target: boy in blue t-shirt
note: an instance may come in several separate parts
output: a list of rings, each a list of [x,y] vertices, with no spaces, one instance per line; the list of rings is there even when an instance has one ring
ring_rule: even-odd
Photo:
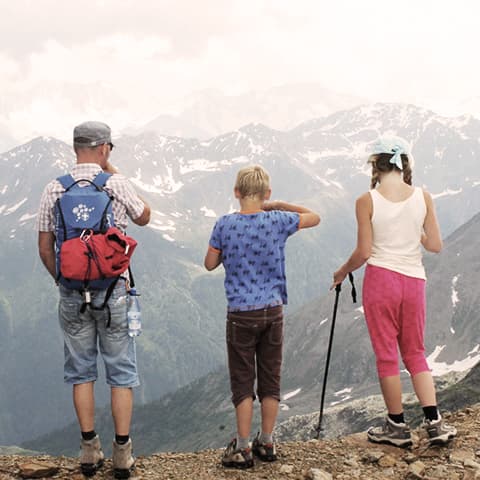
[[[204,266],[210,271],[223,264],[225,271],[225,290],[228,303],[227,318],[227,345],[232,401],[236,409],[237,435],[226,448],[222,458],[222,464],[227,467],[246,468],[254,466],[252,453],[265,462],[277,460],[273,435],[280,397],[280,374],[282,358],[283,328],[283,304],[287,303],[284,251],[286,240],[299,229],[313,227],[320,222],[319,215],[306,208],[280,201],[268,201],[271,194],[268,174],[261,166],[255,165],[241,169],[237,175],[234,192],[240,204],[240,212],[222,216],[216,223],[212,232]],[[251,450],[249,441],[253,411],[255,368],[257,372],[257,394],[261,403],[262,431],[254,440]]]

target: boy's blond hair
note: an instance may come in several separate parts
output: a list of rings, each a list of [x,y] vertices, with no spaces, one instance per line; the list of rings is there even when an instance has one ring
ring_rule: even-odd
[[[270,188],[269,176],[265,169],[259,165],[251,165],[238,171],[235,184],[235,188],[239,193],[242,198],[249,197],[259,197],[262,201]]]

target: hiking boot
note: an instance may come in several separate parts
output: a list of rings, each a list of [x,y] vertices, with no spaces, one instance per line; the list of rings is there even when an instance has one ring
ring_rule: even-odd
[[[277,459],[275,444],[275,442],[269,443],[261,443],[259,439],[260,434],[258,432],[257,435],[253,442],[252,446],[252,450],[253,454],[263,461],[270,462],[276,461]]]
[[[130,438],[127,443],[123,444],[118,444],[114,439],[113,443],[112,460],[114,472],[114,477],[117,479],[128,479],[131,473],[135,467],[135,459],[132,454],[132,442]]]
[[[444,445],[450,442],[457,434],[457,429],[453,426],[449,425],[443,421],[442,417],[439,414],[439,418],[436,420],[431,420],[423,419],[422,426],[426,431],[428,435],[430,445]]]
[[[80,464],[81,471],[85,476],[90,477],[96,474],[97,470],[103,465],[104,460],[104,456],[103,452],[101,448],[100,440],[97,434],[92,440],[81,440],[79,460]]]
[[[387,444],[402,448],[406,448],[412,445],[411,433],[409,427],[404,423],[395,423],[387,416],[384,425],[380,427],[371,427],[367,432],[368,440],[374,443],[378,443]]]
[[[253,467],[254,464],[253,459],[251,448],[247,448],[243,449],[237,448],[236,438],[234,438],[228,445],[225,450],[222,457],[222,466],[229,468],[233,468],[244,469]]]

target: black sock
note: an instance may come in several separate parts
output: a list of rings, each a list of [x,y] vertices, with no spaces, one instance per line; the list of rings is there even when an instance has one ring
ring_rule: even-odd
[[[83,432],[82,430],[81,435],[83,440],[88,441],[93,439],[94,437],[95,439],[96,434],[95,430],[91,430],[93,431]]]
[[[121,445],[126,444],[129,440],[129,435],[121,435],[115,434],[115,440],[117,444]]]
[[[404,413],[402,412],[399,414],[394,414],[388,413],[388,417],[394,422],[398,424],[401,423],[405,423],[404,417]]]
[[[427,406],[423,407],[423,411],[426,419],[432,421],[438,420],[438,410],[436,405],[432,406]]]

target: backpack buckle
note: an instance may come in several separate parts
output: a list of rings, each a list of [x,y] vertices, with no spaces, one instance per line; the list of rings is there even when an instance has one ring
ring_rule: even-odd
[[[87,243],[90,239],[93,234],[93,231],[90,229],[85,229],[81,232],[80,237],[80,238],[83,242]]]

